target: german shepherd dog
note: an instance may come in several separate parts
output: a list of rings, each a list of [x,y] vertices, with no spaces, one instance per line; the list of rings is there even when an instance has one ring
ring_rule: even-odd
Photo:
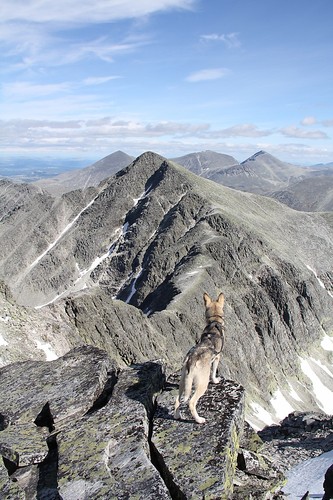
[[[216,376],[218,366],[224,343],[224,317],[223,313],[224,299],[224,294],[220,293],[216,301],[212,300],[206,292],[203,296],[206,309],[205,314],[207,324],[198,343],[190,349],[185,358],[182,370],[179,386],[179,394],[176,399],[174,413],[174,419],[181,419],[180,408],[181,401],[187,402],[191,394],[193,383],[195,390],[193,395],[189,402],[189,407],[192,415],[197,423],[201,424],[205,422],[205,418],[199,416],[196,409],[196,406],[199,399],[206,392],[209,382],[211,367],[212,365],[212,374],[211,379],[214,384],[219,383],[221,378]]]

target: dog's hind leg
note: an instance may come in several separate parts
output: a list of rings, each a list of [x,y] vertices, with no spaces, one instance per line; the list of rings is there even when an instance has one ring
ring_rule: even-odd
[[[192,373],[187,371],[187,367],[185,366],[182,371],[179,386],[179,393],[176,399],[174,411],[174,419],[181,419],[180,406],[181,402],[187,402],[190,396],[192,388],[193,381],[193,377]]]
[[[177,395],[174,410],[174,419],[178,419],[177,420],[181,419],[180,406],[180,397],[181,396]]]
[[[181,419],[180,406],[181,399],[184,392],[185,386],[185,382],[186,372],[184,368],[183,368],[180,379],[179,386],[179,390],[178,394],[176,398],[174,410],[174,418],[178,420]]]
[[[191,413],[196,422],[200,424],[205,423],[206,419],[204,417],[200,417],[197,412],[196,407],[198,401],[203,395],[206,391],[208,386],[209,380],[209,371],[207,371],[201,379],[195,381],[196,387],[195,391],[191,399],[190,398],[189,406]]]
[[[221,381],[221,377],[217,377],[217,370],[220,358],[220,355],[217,355],[214,360],[212,366],[212,372],[211,379],[214,384],[218,383]]]

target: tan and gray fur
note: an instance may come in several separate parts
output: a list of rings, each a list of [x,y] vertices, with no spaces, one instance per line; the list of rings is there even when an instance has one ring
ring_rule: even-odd
[[[181,374],[179,388],[179,393],[175,401],[174,419],[181,419],[180,408],[181,401],[187,402],[191,394],[193,384],[195,389],[194,393],[189,402],[189,407],[192,415],[197,423],[205,423],[205,418],[199,416],[196,409],[196,406],[199,399],[207,390],[211,371],[211,381],[216,384],[221,380],[217,375],[217,370],[224,342],[224,317],[223,313],[224,301],[224,294],[220,293],[216,301],[212,300],[206,292],[203,296],[205,307],[206,326],[198,343],[190,349],[185,358]]]

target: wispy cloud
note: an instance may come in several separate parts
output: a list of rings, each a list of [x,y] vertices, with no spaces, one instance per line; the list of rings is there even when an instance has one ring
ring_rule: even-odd
[[[186,81],[191,82],[199,82],[204,81],[215,80],[220,79],[230,74],[230,70],[226,68],[212,68],[210,69],[203,69],[196,72],[192,73],[188,76],[187,75]]]
[[[333,119],[328,119],[326,120],[322,120],[322,122],[320,122],[324,125],[322,126],[329,127],[333,127]]]
[[[222,42],[229,48],[237,48],[241,46],[241,43],[239,39],[239,33],[233,32],[234,33],[224,34],[219,34],[213,33],[211,34],[201,35],[200,40],[206,42]]]
[[[83,80],[83,84],[87,86],[101,85],[113,80],[119,79],[122,77],[118,75],[109,75],[111,76],[99,77],[90,77]]]
[[[309,139],[329,139],[328,135],[324,132],[320,130],[305,130],[295,126],[291,126],[283,128],[280,131],[283,135],[290,138]]]
[[[214,132],[214,137],[251,137],[253,138],[258,137],[262,137],[271,135],[275,132],[272,130],[260,130],[257,126],[253,124],[246,123],[244,124],[240,124],[227,128]]]
[[[86,23],[93,23],[108,22],[123,19],[143,17],[161,11],[165,11],[171,9],[190,9],[194,7],[196,0],[146,0],[133,2],[133,0],[107,0],[96,0],[93,2],[90,0],[59,0],[55,3],[54,0],[43,0],[43,2],[37,2],[34,0],[16,0],[14,6],[12,0],[2,0],[1,5],[1,16],[2,22],[54,23],[66,25],[72,25]]]
[[[14,154],[24,151],[27,155],[31,152],[37,153],[48,152],[56,155],[60,153],[76,154],[86,152],[97,157],[101,157],[116,149],[122,149],[130,154],[137,155],[146,150],[152,150],[169,157],[206,149],[226,152],[240,160],[239,155],[245,158],[262,149],[287,161],[294,157],[296,162],[302,156],[317,162],[319,157],[324,161],[329,161],[332,156],[332,148],[316,147],[302,143],[277,143],[273,141],[259,141],[260,137],[272,135],[275,131],[261,129],[254,124],[240,124],[221,130],[215,130],[207,123],[193,123],[162,121],[154,123],[148,123],[133,119],[112,118],[108,115],[103,118],[66,120],[0,120],[0,133],[3,151]],[[255,139],[247,141],[242,138]]]
[[[44,97],[67,92],[70,91],[73,86],[72,84],[68,82],[44,84],[36,84],[24,81],[19,82],[13,82],[9,84],[4,84],[2,88],[3,94],[6,99],[20,102],[21,101],[27,99],[39,99]]]

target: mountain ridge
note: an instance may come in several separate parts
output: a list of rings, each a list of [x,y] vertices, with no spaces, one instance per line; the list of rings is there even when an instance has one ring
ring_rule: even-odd
[[[291,164],[282,161],[263,150],[259,151],[240,163],[229,155],[207,150],[188,154],[169,160],[182,166],[199,176],[212,180],[220,184],[239,190],[268,196],[276,199],[296,210],[303,211],[331,211],[333,206],[331,192],[331,181],[333,177],[333,172],[329,164],[304,167]],[[55,196],[60,196],[75,189],[84,189],[88,187],[96,187],[101,182],[131,163],[135,159],[121,151],[116,151],[87,167],[37,181],[31,183]],[[308,192],[311,185],[316,193],[317,202]]]
[[[202,295],[204,290],[213,295],[220,290],[225,293],[227,335],[225,355],[222,362],[224,375],[243,383],[249,395],[248,418],[253,425],[262,426],[263,410],[276,413],[271,401],[277,390],[292,409],[322,408],[309,383],[301,385],[305,375],[300,359],[315,358],[329,370],[329,352],[319,346],[325,334],[329,339],[333,326],[330,313],[333,287],[332,266],[332,220],[321,215],[297,212],[269,198],[234,190],[198,176],[152,152],[147,152],[95,188],[69,193],[58,199],[32,187],[32,199],[21,198],[17,206],[7,183],[3,186],[2,199],[13,204],[3,220],[0,276],[10,287],[16,300],[26,307],[39,306],[38,314],[49,322],[47,341],[52,345],[59,331],[49,318],[53,316],[62,324],[66,341],[74,347],[80,342],[90,343],[104,349],[120,363],[127,364],[163,357],[173,369],[181,366],[183,356],[199,336],[203,319]],[[12,349],[12,340],[5,338],[8,352]],[[293,397],[290,387],[301,398],[301,402]],[[16,228],[25,226],[24,237]],[[325,369],[316,367],[322,376]]]

